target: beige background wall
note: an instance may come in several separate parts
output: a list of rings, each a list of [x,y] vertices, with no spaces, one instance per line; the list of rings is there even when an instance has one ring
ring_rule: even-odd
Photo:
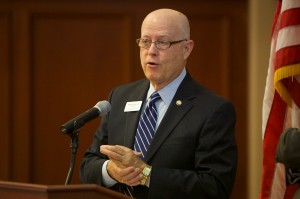
[[[262,102],[264,93],[265,83],[267,75],[268,62],[270,50],[270,41],[271,31],[275,9],[277,4],[276,0],[249,0],[249,40],[248,44],[249,48],[248,81],[248,97],[249,101],[248,110],[248,163],[249,161],[248,195],[248,199],[258,199],[261,186],[262,162],[262,133],[261,128]]]

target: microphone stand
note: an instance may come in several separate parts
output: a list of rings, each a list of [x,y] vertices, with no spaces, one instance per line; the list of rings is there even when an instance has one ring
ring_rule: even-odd
[[[80,129],[76,130],[70,134],[68,134],[71,138],[71,142],[70,146],[71,150],[71,158],[70,165],[67,177],[65,183],[65,185],[69,185],[71,180],[75,164],[76,157],[78,146],[79,145],[78,142],[78,138]],[[75,127],[74,129],[76,129]]]

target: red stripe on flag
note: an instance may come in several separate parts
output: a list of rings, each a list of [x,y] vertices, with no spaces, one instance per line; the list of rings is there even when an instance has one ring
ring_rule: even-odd
[[[295,45],[297,46],[291,46],[284,48],[283,48],[276,52],[275,65],[275,69],[277,69],[283,66],[292,65],[300,62],[300,45]]]
[[[272,34],[273,36],[276,27],[278,18],[281,10],[282,2],[280,1],[278,1],[277,8],[275,14],[273,23],[272,28]]]
[[[289,185],[286,190],[284,197],[284,199],[292,199],[294,195],[294,194],[298,188],[300,186],[297,184],[291,184],[293,185]]]
[[[294,8],[285,11],[281,13],[280,19],[280,23],[279,28],[281,29],[289,26],[298,25],[300,24],[300,8]]]
[[[283,129],[284,119],[285,121],[286,103],[282,99],[276,91],[275,93],[266,128],[264,137],[263,148],[263,168],[262,185],[262,189],[260,195],[260,199],[269,199],[269,196],[273,179],[275,166],[275,154],[278,142]]]

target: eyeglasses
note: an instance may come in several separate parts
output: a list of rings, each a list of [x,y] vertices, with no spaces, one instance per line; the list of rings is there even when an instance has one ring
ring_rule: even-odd
[[[151,40],[147,39],[140,39],[142,38],[136,40],[136,41],[139,47],[147,49],[149,49],[152,43],[154,43],[156,48],[160,50],[165,50],[170,48],[171,46],[171,45],[179,43],[183,41],[187,41],[187,39],[184,39],[176,41],[158,41],[152,42]]]

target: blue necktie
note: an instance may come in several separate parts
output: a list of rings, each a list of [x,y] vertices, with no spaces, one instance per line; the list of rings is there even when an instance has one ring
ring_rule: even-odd
[[[138,125],[136,135],[135,137],[134,150],[138,152],[142,152],[142,158],[144,158],[154,135],[155,129],[156,129],[157,115],[157,110],[155,104],[155,102],[161,99],[159,93],[155,92],[150,96],[149,102],[146,106],[144,112],[143,112]]]
[[[146,106],[144,111],[143,112],[138,125],[136,135],[135,137],[134,150],[138,152],[142,152],[142,158],[144,158],[155,132],[157,119],[157,110],[155,104],[157,100],[161,99],[160,95],[156,92],[154,92],[150,97],[149,102]],[[123,184],[122,191],[125,195],[133,198],[133,187]]]

